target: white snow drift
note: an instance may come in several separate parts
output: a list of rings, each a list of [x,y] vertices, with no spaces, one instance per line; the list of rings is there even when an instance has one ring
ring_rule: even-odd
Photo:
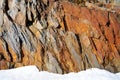
[[[1,70],[0,73],[0,80],[120,80],[120,73],[115,74],[113,73],[108,72],[108,71],[95,68],[89,69],[85,70],[87,71],[83,71],[76,73],[71,73],[62,75],[53,73],[51,73],[44,71],[39,72],[39,70],[34,66],[27,66],[25,67],[18,68],[14,69],[6,70]]]

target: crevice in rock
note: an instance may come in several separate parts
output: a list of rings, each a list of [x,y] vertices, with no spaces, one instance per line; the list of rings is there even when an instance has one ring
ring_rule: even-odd
[[[42,48],[41,51],[40,55],[42,59],[41,68],[43,71],[45,67],[45,60],[44,62],[45,58],[45,53],[46,53],[44,48]]]
[[[108,55],[109,57],[108,53],[105,53],[106,56],[103,58],[103,64],[104,68],[110,63],[109,60]]]
[[[115,43],[116,36],[113,29],[112,31],[114,40],[114,45]]]
[[[22,49],[22,44],[23,42],[19,36],[20,49],[21,59],[20,63],[21,61],[22,63],[22,59],[24,56]]]
[[[26,13],[26,26],[31,26],[33,24],[34,20],[33,18],[34,18],[33,14],[31,12],[31,16],[32,20],[30,21],[28,18],[27,11]]]
[[[38,9],[36,8],[37,13],[37,17],[39,21],[41,20],[41,16]]]
[[[82,48],[79,36],[79,34],[75,34],[78,44],[80,49],[80,53],[82,54]]]
[[[107,15],[108,19],[108,20],[106,24],[107,27],[110,27],[110,12],[108,12],[108,17]]]
[[[62,26],[58,25],[57,28],[60,29],[61,27]]]
[[[2,54],[4,53],[0,52],[0,61],[3,59],[5,59],[3,55]]]
[[[84,65],[85,69],[90,68],[92,68],[92,66],[91,66],[87,57],[85,53],[83,57],[84,57]]]
[[[103,33],[102,25],[99,23],[98,22],[98,27],[99,27],[102,33]]]
[[[6,11],[6,15],[10,21],[14,24],[13,22],[15,22],[13,20],[7,12]]]
[[[89,68],[92,68],[92,64],[90,64],[90,62],[88,61],[90,61],[86,55],[85,54],[87,62]]]
[[[63,19],[65,30],[66,31],[68,31],[68,28],[67,23],[65,19],[66,16],[64,15]]]
[[[5,5],[4,3],[5,7],[4,11],[6,14],[9,9],[8,4],[8,0],[5,0]]]
[[[15,68],[15,63],[14,62],[10,62],[9,67],[9,69]]]
[[[9,48],[7,43],[6,40],[4,40],[4,39],[3,37],[4,43],[5,41],[6,48],[6,50],[10,58],[10,61],[13,61],[13,58],[10,52],[9,53]]]
[[[93,45],[92,48],[93,46],[96,51],[97,51],[97,48],[93,39],[94,38],[89,38],[92,45]]]

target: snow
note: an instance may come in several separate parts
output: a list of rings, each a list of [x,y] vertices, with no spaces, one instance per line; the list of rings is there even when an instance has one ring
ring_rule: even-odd
[[[40,71],[36,68],[38,67],[32,66],[24,66],[26,67],[22,67],[14,69],[4,70],[0,70],[0,80],[120,80],[120,73],[116,73],[116,74],[108,72],[108,71],[96,68],[86,69],[88,70],[77,72],[79,73],[74,73],[74,72],[67,74],[62,75],[60,74],[51,73],[44,71],[38,72]]]

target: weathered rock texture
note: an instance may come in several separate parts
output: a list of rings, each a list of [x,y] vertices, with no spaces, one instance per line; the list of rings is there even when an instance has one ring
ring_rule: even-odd
[[[103,68],[113,72],[117,72],[120,71],[120,15],[116,13],[109,12],[104,10],[104,11],[96,9],[89,9],[86,7],[81,7],[72,3],[68,2],[59,1],[53,0],[1,0],[0,3],[0,69],[5,69],[29,65],[35,65],[41,70],[46,70],[51,72],[60,73],[66,73],[74,71],[75,72],[89,68],[95,67],[99,68]]]

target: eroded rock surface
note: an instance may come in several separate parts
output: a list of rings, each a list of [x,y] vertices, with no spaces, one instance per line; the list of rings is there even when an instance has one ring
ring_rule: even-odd
[[[36,65],[39,69],[40,70],[44,70],[57,73],[66,73],[74,71],[75,72],[89,68],[95,67],[99,68],[103,68],[113,72],[117,72],[120,71],[120,16],[118,12],[113,13],[108,11],[96,9],[90,9],[86,7],[81,7],[72,3],[66,1],[46,0],[1,0],[0,3],[0,69],[6,69],[23,66],[30,65]]]

